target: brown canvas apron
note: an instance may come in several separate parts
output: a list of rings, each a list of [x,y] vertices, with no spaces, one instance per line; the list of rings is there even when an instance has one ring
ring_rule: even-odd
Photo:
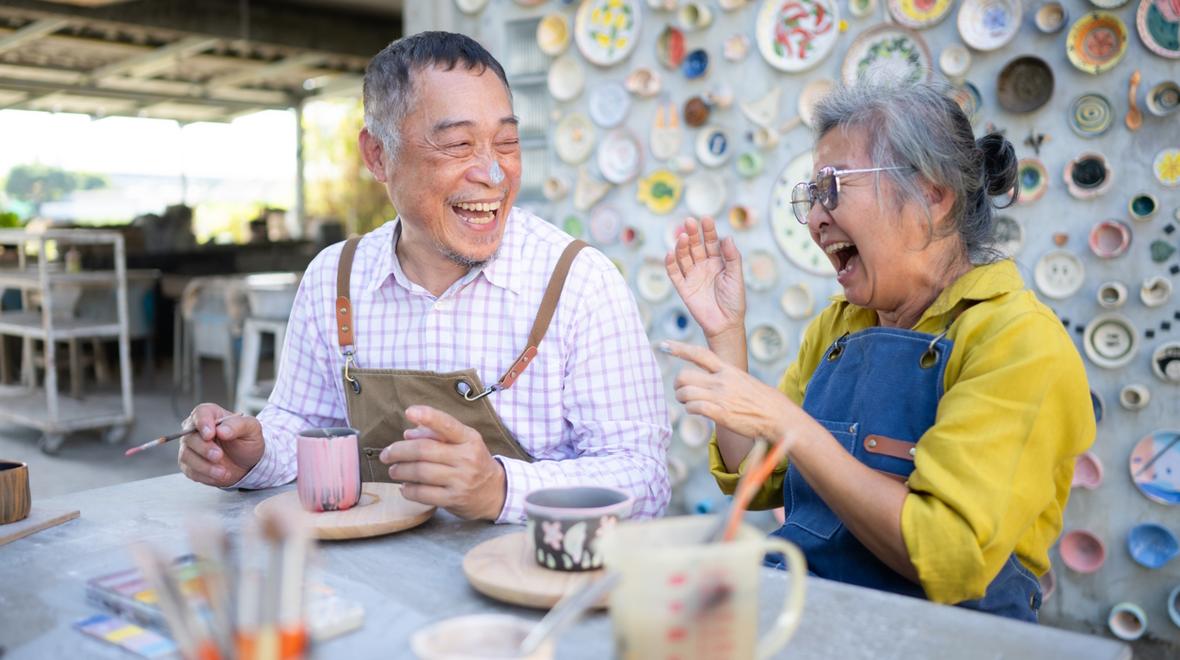
[[[354,316],[349,294],[352,263],[360,237],[346,241],[338,263],[336,314],[338,342],[345,359],[343,377],[349,424],[360,432],[359,439],[361,475],[363,482],[390,482],[388,467],[380,462],[379,453],[394,441],[403,439],[403,432],[412,426],[405,417],[405,411],[410,405],[425,404],[446,413],[479,432],[490,453],[531,462],[532,458],[510,434],[488,400],[488,395],[511,386],[535,357],[555,311],[573,259],[586,243],[577,239],[567,246],[552,273],[528,339],[528,345],[498,381],[486,390],[473,368],[447,373],[413,370],[385,369],[363,369],[355,367]]]

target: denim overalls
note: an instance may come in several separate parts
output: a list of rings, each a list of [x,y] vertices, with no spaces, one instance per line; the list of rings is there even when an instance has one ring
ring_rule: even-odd
[[[917,440],[933,425],[939,400],[943,393],[944,373],[952,344],[943,334],[936,336],[904,329],[873,327],[838,339],[826,352],[808,386],[802,408],[826,428],[849,453],[871,468],[903,482],[912,473]],[[853,536],[792,464],[788,469],[784,488],[785,524],[774,533],[798,545],[804,551],[810,569],[820,577],[916,597],[925,598],[923,589],[886,566]],[[1041,600],[1040,583],[1012,554],[989,586],[983,598],[958,604],[964,607],[1035,623]]]

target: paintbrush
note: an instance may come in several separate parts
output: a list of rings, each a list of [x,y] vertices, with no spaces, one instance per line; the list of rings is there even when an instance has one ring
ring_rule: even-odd
[[[196,432],[196,428],[192,428],[173,434],[160,437],[129,449],[125,451],[125,456],[130,456],[155,446],[160,445]],[[242,416],[242,413],[234,413],[226,416],[219,419],[215,422],[215,426],[219,426],[223,422],[231,418]]]

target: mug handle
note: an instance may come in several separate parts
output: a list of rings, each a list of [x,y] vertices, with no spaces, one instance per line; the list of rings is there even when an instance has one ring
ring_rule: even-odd
[[[790,575],[790,587],[786,593],[782,609],[771,628],[758,641],[755,657],[761,660],[769,657],[780,649],[790,640],[800,623],[805,599],[805,579],[807,575],[806,561],[801,551],[793,544],[783,539],[774,536],[764,539],[763,546],[764,552],[780,552],[785,557]]]

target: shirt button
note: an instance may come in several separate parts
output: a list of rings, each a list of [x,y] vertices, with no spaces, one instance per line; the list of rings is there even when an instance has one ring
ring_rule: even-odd
[[[447,311],[450,309],[450,305],[448,301],[442,300],[438,300],[433,305],[433,309],[436,311]]]

